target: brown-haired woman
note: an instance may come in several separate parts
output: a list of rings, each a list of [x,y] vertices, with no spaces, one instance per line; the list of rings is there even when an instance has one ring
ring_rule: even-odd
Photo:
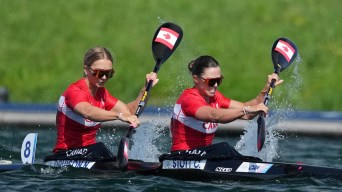
[[[242,102],[227,98],[222,93],[218,91],[218,86],[222,83],[223,77],[219,64],[213,57],[204,55],[197,58],[189,63],[188,68],[193,78],[194,86],[183,91],[175,104],[170,126],[172,138],[172,143],[171,152],[176,152],[181,151],[192,150],[200,148],[204,148],[211,145],[218,127],[218,123],[228,123],[238,119],[251,119],[257,116],[260,112],[267,113],[268,109],[263,103],[264,95],[267,91],[272,79],[276,79],[276,86],[283,82],[275,73],[268,76],[267,83],[257,97],[247,102]]]

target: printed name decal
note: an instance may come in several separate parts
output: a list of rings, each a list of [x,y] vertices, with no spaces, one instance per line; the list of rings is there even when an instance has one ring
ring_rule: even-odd
[[[57,160],[55,161],[49,161],[45,163],[46,165],[56,167],[62,167],[71,166],[77,168],[84,168],[91,169],[91,167],[96,163],[92,161],[76,160]]]
[[[232,168],[220,167],[216,167],[215,172],[231,172],[232,170]]]
[[[195,150],[186,150],[185,153],[196,155],[200,155],[201,156],[206,155],[206,151],[202,151],[198,149],[193,149]]]
[[[257,173],[265,173],[271,168],[273,164],[261,163],[255,163],[247,162],[243,162],[238,168],[236,171],[236,172],[240,172]]]
[[[86,154],[88,150],[86,149],[76,149],[74,150],[70,150],[66,151],[66,156],[83,155],[85,155]]]
[[[206,160],[164,160],[163,163],[163,169],[198,169],[203,170],[206,164]]]

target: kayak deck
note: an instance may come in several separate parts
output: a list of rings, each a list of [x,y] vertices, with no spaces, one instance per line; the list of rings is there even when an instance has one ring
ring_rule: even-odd
[[[207,159],[203,160],[164,160],[163,163],[157,162],[145,162],[145,161],[129,159],[127,171],[135,173],[139,175],[149,175],[167,177],[180,180],[193,181],[223,181],[227,180],[248,181],[270,180],[274,179],[290,177],[330,177],[342,179],[342,169],[327,167],[314,166],[302,164],[297,164],[285,163],[241,160],[229,159],[219,160],[221,159],[211,160]],[[121,172],[116,161],[99,161],[93,162],[77,161],[57,160],[61,162],[52,161],[46,162],[45,166],[60,167],[70,166],[89,169],[102,172]],[[0,172],[2,172],[21,169],[26,166],[32,166],[27,164],[0,164]],[[68,161],[70,164],[66,164]],[[83,167],[79,165],[84,165]]]

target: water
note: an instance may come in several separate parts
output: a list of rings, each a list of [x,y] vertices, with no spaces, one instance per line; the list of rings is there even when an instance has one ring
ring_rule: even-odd
[[[274,131],[275,126],[276,126],[280,123],[286,124],[288,119],[288,118],[292,116],[295,109],[291,98],[295,97],[295,96],[302,87],[303,83],[302,77],[300,74],[300,65],[302,60],[299,54],[298,54],[291,67],[287,71],[290,77],[286,78],[286,83],[284,83],[280,86],[285,86],[286,91],[282,92],[280,89],[275,88],[273,92],[278,90],[278,93],[272,95],[271,99],[269,101],[269,108],[273,110],[273,114],[269,115],[265,120],[266,126],[266,133],[265,144],[263,148],[260,152],[257,151],[256,144],[257,140],[253,138],[257,135],[257,129],[254,127],[257,127],[256,118],[250,121],[245,128],[244,134],[241,135],[241,138],[238,142],[235,147],[241,154],[246,155],[259,157],[261,160],[272,162],[274,159],[279,157],[278,150],[279,139],[283,139],[284,135]],[[292,90],[294,91],[287,91]]]
[[[2,191],[337,191],[342,189],[342,185],[341,180],[332,178],[322,178],[320,179],[308,177],[304,178],[291,178],[267,181],[265,182],[238,182],[234,181],[210,182],[195,182],[181,181],[164,177],[134,175],[134,173],[102,173],[88,170],[72,168],[50,168],[39,164],[19,170],[11,171],[0,174],[0,186],[2,186]],[[341,162],[342,152],[342,140],[336,137],[316,137],[294,136],[285,136],[278,139],[278,144],[276,149],[277,153],[273,160],[283,162],[301,162],[314,165],[342,168]],[[27,133],[34,132],[38,132],[38,137],[36,159],[36,163],[41,164],[45,156],[50,154],[55,142],[55,132],[54,128],[38,128],[34,129],[13,127],[2,127],[0,130],[0,159],[9,159],[16,163],[20,163],[20,151],[21,143]],[[167,152],[170,145],[170,139],[168,135],[168,131],[162,126],[152,123],[141,126],[134,137],[137,141],[131,143],[133,146],[130,154],[136,158],[142,155],[140,159],[156,160],[158,155],[154,154]],[[125,133],[125,131],[116,129],[105,128],[98,134],[98,139],[106,144],[111,150],[116,151],[116,146],[120,139]],[[234,146],[241,140],[241,136],[228,136],[222,135],[214,140],[215,142],[226,141]]]
[[[106,173],[74,168],[52,168],[41,165],[34,165],[23,169],[0,173],[0,181],[1,191],[169,191],[262,191],[342,191],[342,184],[341,179],[333,178],[315,178],[309,177],[280,179],[267,181],[257,182],[220,181],[212,182],[196,182],[182,181],[164,177],[148,176],[143,176],[132,173]],[[294,65],[289,82],[284,85],[289,87],[285,90],[293,90],[278,94],[285,95],[286,100],[280,101],[273,97],[270,106],[276,111],[274,116],[267,118],[267,127],[268,133],[266,139],[265,146],[259,154],[256,150],[256,126],[255,121],[250,121],[244,133],[238,136],[222,135],[216,138],[214,142],[226,141],[237,149],[241,154],[257,156],[264,160],[270,161],[294,163],[300,162],[312,165],[342,168],[341,162],[342,154],[342,140],[337,137],[309,137],[293,135],[280,134],[272,131],[275,125],[280,122],[284,123],[295,109],[291,103],[291,99],[301,87],[302,83],[298,70],[299,59]],[[21,163],[20,152],[21,142],[29,132],[38,132],[36,159],[36,164],[42,164],[45,156],[50,155],[55,142],[55,128],[25,128],[12,126],[10,127],[0,127],[0,159],[11,160],[15,163]],[[143,123],[134,135],[131,144],[130,158],[139,159],[146,161],[157,161],[160,154],[168,152],[171,141],[166,128],[169,122],[160,122],[157,117],[155,121]],[[103,128],[97,136],[97,140],[103,142],[115,155],[120,138],[125,135],[125,131],[120,129]]]

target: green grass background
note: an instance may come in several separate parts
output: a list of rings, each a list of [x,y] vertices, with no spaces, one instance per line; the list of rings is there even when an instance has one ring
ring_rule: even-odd
[[[272,44],[276,38],[283,36],[290,38],[298,47],[302,62],[298,65],[301,83],[300,87],[291,87],[290,81],[285,82],[293,75],[290,68],[280,74],[286,85],[277,87],[274,94],[288,92],[294,92],[289,99],[301,110],[323,110],[342,111],[342,105],[340,80],[342,72],[341,62],[342,58],[342,16],[340,0],[256,0],[139,0],[28,0],[1,0],[0,12],[0,85],[9,89],[11,102],[24,102],[55,103],[67,86],[82,76],[82,62],[84,54],[90,47],[101,45],[110,49],[116,59],[115,68],[117,72],[114,78],[110,80],[106,86],[112,94],[125,102],[129,102],[136,97],[145,80],[145,74],[153,70],[155,62],[152,55],[151,44],[153,35],[162,22],[171,21],[181,26],[184,32],[183,40],[173,55],[164,63],[159,72],[160,83],[152,90],[148,105],[171,106],[184,88],[192,86],[191,78],[187,70],[187,63],[200,55],[206,54],[214,56],[221,64],[222,72],[225,77],[224,82],[220,89],[225,95],[236,100],[245,101],[255,97],[264,85],[266,78],[273,70],[270,54]],[[278,96],[286,98],[286,94]]]

